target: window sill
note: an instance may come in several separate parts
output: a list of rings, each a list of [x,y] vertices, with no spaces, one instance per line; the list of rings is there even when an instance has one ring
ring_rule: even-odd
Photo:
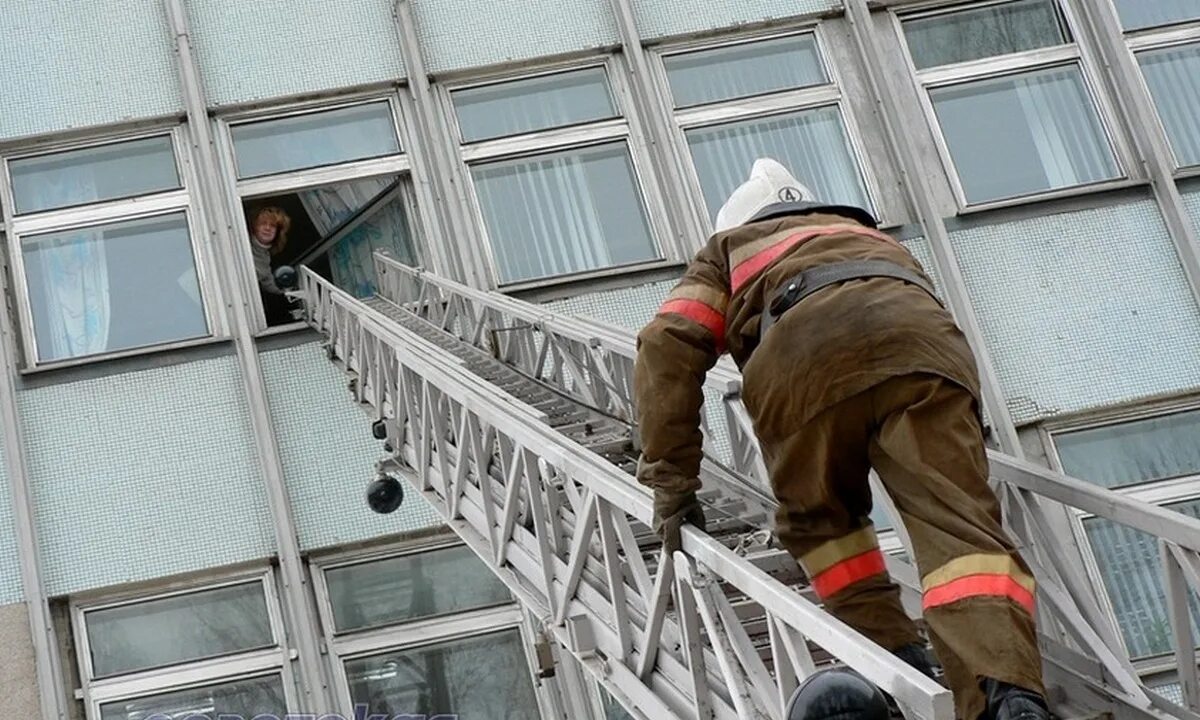
[[[1173,177],[1177,180],[1190,180],[1200,178],[1200,165],[1184,166],[1176,170]]]
[[[56,371],[85,366],[92,366],[111,361],[140,357],[159,355],[201,347],[223,344],[232,341],[228,335],[213,335],[200,338],[175,342],[149,347],[145,347],[109,353],[93,355],[41,364],[35,366],[20,368],[21,376],[37,376]]]
[[[501,286],[497,291],[531,302],[539,303],[575,297],[588,293],[626,288],[657,281],[677,279],[686,263],[674,260],[659,260],[639,264],[620,266],[566,276],[547,278]]]
[[[254,334],[254,338],[265,338],[289,334],[304,330],[310,329],[309,325],[303,321],[292,322],[267,328]]]
[[[1006,199],[968,205],[959,209],[957,217],[965,217],[979,215],[998,210],[1029,206],[1109,192],[1149,186],[1149,181],[1142,179],[1122,179],[1106,182],[1078,186]]]

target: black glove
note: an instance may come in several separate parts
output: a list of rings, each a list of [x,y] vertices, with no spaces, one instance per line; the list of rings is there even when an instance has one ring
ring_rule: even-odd
[[[703,531],[706,526],[705,516],[694,492],[683,495],[678,495],[655,492],[653,529],[663,541],[663,548],[671,554],[681,549],[681,528],[686,522]]]

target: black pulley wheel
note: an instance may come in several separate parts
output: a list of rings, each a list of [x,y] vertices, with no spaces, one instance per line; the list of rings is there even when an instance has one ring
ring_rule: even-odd
[[[381,514],[390,514],[400,507],[404,498],[403,484],[396,478],[388,476],[383,476],[376,479],[369,484],[367,492],[367,500],[370,507],[374,512]]]
[[[844,668],[836,668],[816,673],[805,680],[795,692],[789,702],[785,716],[786,720],[889,720],[890,713],[887,701],[881,690],[855,671]]]
[[[273,273],[276,286],[284,290],[295,290],[298,286],[298,275],[294,267],[288,265],[284,265],[275,269]]]

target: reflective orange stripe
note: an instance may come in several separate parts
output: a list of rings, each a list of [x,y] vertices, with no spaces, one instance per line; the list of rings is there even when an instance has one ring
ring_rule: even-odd
[[[862,580],[884,573],[886,569],[884,558],[880,550],[876,548],[833,565],[811,578],[812,586],[819,597],[825,599]]]
[[[924,593],[923,606],[926,610],[974,597],[995,597],[1008,598],[1025,608],[1029,613],[1033,614],[1036,583],[1013,558],[1006,554],[991,553],[961,556],[950,561],[925,576],[922,580]]]
[[[725,329],[725,318],[723,313],[698,300],[682,298],[678,299],[668,299],[661,307],[658,314],[674,314],[682,316],[706,328],[715,338],[718,354],[723,350]]]
[[[923,600],[923,607],[926,611],[962,600],[980,597],[1002,597],[1010,599],[1023,607],[1031,616],[1034,612],[1035,606],[1034,594],[1011,576],[1000,574],[992,575],[977,575],[960,578],[926,591]]]
[[[868,237],[893,244],[899,244],[894,239],[884,233],[858,225],[832,225],[809,228],[790,236],[738,262],[731,270],[731,291],[736,294],[740,288],[790,250],[799,245],[817,237],[841,233],[849,233]]]

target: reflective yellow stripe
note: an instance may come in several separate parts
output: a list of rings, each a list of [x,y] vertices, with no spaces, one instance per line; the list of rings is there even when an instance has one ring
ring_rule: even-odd
[[[675,287],[668,296],[667,301],[683,299],[699,301],[712,308],[723,315],[728,305],[728,296],[725,292],[701,283],[689,282]]]
[[[927,592],[935,588],[965,577],[980,575],[1005,575],[1013,579],[1018,585],[1032,593],[1036,585],[1035,580],[1023,571],[1016,561],[1006,554],[973,554],[960,557],[950,561],[924,576],[922,580],[923,590]]]
[[[873,526],[867,526],[850,534],[823,544],[803,556],[800,561],[806,573],[811,578],[840,563],[878,548],[878,541]]]

